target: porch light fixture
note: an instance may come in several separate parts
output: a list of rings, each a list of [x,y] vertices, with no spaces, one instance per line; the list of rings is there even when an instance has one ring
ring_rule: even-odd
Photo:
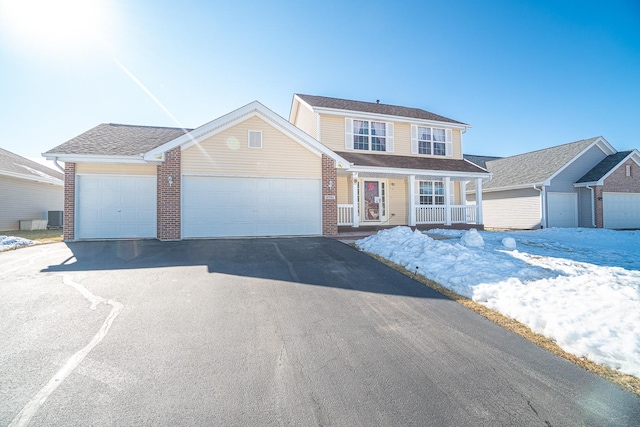
[[[329,189],[332,189],[333,185],[333,181],[331,179],[328,183],[328,185],[327,185]]]
[[[170,187],[171,187],[173,183],[173,179],[172,176],[168,176],[168,183]]]

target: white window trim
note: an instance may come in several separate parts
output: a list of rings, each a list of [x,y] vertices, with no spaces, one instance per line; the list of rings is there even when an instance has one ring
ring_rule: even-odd
[[[411,127],[411,154],[425,155],[439,157],[453,157],[453,152],[452,129],[448,128],[418,125],[412,124]],[[419,126],[421,128],[430,128],[432,137],[434,130],[445,130],[445,141],[440,143],[445,143],[445,154],[434,154],[434,148],[433,144],[436,143],[433,139],[433,137],[431,141],[427,141],[431,144],[431,154],[421,153],[419,151],[419,145],[420,141],[418,137],[419,133],[418,130]]]
[[[358,119],[349,118],[345,118],[345,149],[350,150],[373,153],[380,152],[394,152],[394,123],[378,120],[366,119],[356,118]],[[369,132],[366,136],[368,140],[367,149],[355,149],[354,138],[353,124],[354,120],[369,122]],[[380,123],[385,125],[385,137],[381,137],[385,139],[385,150],[373,150],[371,140],[372,137],[371,132],[371,123]]]
[[[416,193],[416,206],[445,206],[447,202],[447,189],[444,181],[434,180],[416,180],[416,187],[415,185]],[[431,183],[432,187],[432,194],[421,194],[420,189],[422,183]],[[432,196],[432,204],[421,203],[421,196]],[[443,194],[441,195],[435,193],[436,183],[441,184],[443,189]],[[443,203],[439,204],[435,203],[436,197],[442,197]]]
[[[262,147],[262,131],[249,130],[248,133],[248,148],[253,149],[261,149]],[[257,137],[257,142],[256,140]]]

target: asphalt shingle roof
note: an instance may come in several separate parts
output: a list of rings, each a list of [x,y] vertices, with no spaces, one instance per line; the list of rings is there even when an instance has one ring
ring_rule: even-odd
[[[387,115],[416,119],[420,119],[443,122],[458,124],[468,126],[464,123],[436,114],[417,108],[405,107],[372,102],[366,102],[327,97],[299,94],[295,94],[301,99],[313,107],[328,108],[354,111]]]
[[[135,156],[149,151],[191,131],[191,129],[113,124],[101,124],[48,151],[44,154],[62,154],[120,156]]]
[[[493,180],[483,185],[483,189],[490,189],[539,184],[548,179],[585,149],[596,141],[599,137],[592,138],[522,154],[486,162],[486,169],[493,174]]]
[[[601,179],[627,157],[633,151],[623,151],[608,156],[588,172],[581,178],[576,183],[595,182]]]
[[[0,148],[0,174],[4,173],[24,175],[41,180],[43,179],[53,181],[59,180],[64,181],[64,175],[60,172],[8,151]]]
[[[448,171],[478,173],[486,173],[486,171],[476,165],[464,160],[406,156],[387,155],[347,152],[337,152],[335,153],[357,166],[364,166],[392,168],[423,170],[440,171]]]
[[[501,159],[502,157],[491,156],[471,155],[464,154],[463,157],[464,159],[469,161],[483,168],[486,168],[486,162],[489,161]]]

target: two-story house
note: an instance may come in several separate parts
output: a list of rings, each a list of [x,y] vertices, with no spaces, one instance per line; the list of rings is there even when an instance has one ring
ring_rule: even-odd
[[[256,101],[194,129],[102,124],[44,153],[45,158],[65,162],[64,240],[119,238],[156,238],[164,240],[236,236],[336,235],[339,228],[382,227],[398,225],[433,226],[482,225],[481,192],[482,182],[491,176],[483,169],[462,159],[461,138],[468,125],[417,109],[302,95],[294,95],[290,122]],[[471,179],[478,190],[478,204],[464,205],[465,185]]]
[[[476,165],[462,158],[462,136],[471,126],[421,109],[325,97],[296,94],[293,98],[289,121],[350,163],[348,168],[339,169],[337,175],[338,225],[342,231],[353,228],[407,225],[424,228],[438,226],[473,225],[477,227],[482,225],[482,204],[466,205],[465,198],[467,182],[473,181],[475,188],[482,189],[482,182],[490,179],[490,174]]]

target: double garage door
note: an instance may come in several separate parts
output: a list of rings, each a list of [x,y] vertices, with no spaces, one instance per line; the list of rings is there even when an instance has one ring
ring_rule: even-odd
[[[321,179],[296,179],[184,176],[182,180],[182,238],[237,236],[313,235],[320,235],[322,230],[321,213]]]
[[[640,193],[604,193],[603,195],[603,220],[605,228],[618,229],[640,229]]]
[[[321,213],[321,181],[317,179],[282,179],[185,176],[182,181],[182,238],[241,236],[311,235],[320,235],[322,230]],[[103,238],[155,238],[157,234],[156,176],[104,176],[78,175],[76,184],[77,197],[76,216],[76,238],[82,239]]]

